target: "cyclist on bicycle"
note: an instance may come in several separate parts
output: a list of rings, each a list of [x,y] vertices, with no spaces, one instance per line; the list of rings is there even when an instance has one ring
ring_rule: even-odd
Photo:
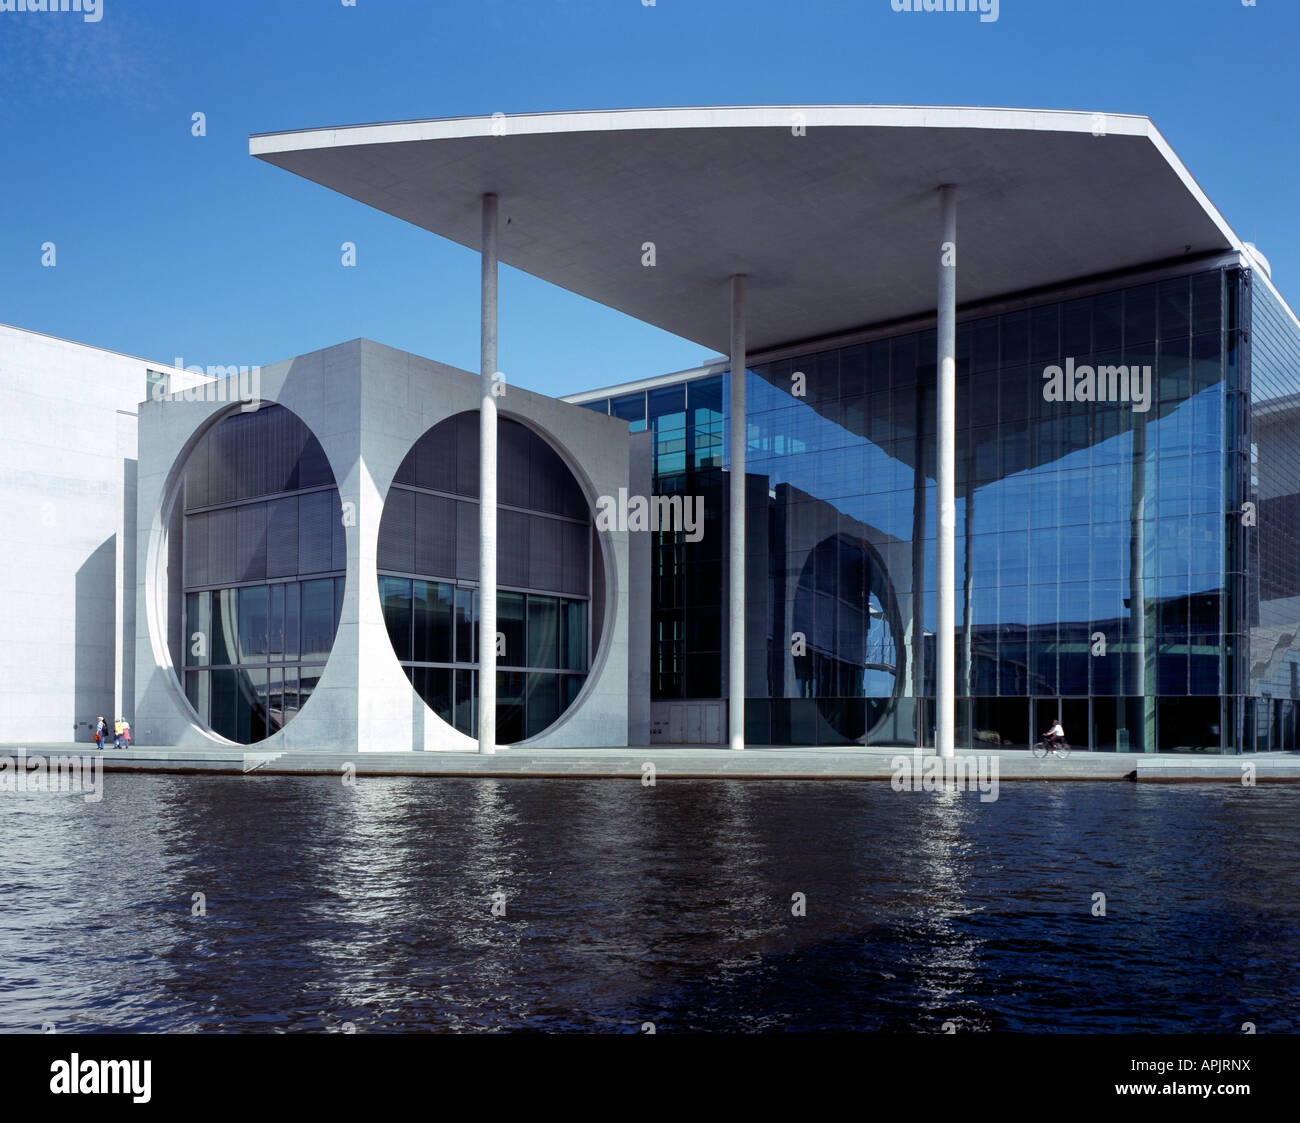
[[[1059,717],[1054,720],[1052,727],[1044,734],[1044,740],[1047,744],[1050,752],[1056,754],[1060,745],[1065,742],[1065,735]]]

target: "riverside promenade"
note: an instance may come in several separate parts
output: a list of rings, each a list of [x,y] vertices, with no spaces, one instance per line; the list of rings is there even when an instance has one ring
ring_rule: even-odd
[[[557,749],[502,748],[492,755],[463,752],[342,753],[295,750],[277,752],[239,746],[200,748],[136,745],[128,750],[97,750],[90,743],[0,744],[0,754],[8,757],[94,753],[102,757],[105,772],[122,772],[311,775],[397,776],[506,778],[641,779],[652,764],[656,780],[684,779],[888,781],[897,773],[901,756],[915,774],[916,750],[910,747],[830,748],[755,746],[738,753],[722,746],[659,746]],[[1300,753],[1265,753],[1236,756],[1073,752],[1068,759],[1036,758],[1025,749],[989,748],[957,751],[957,762],[969,761],[967,775],[988,775],[994,758],[1001,781],[1242,782],[1253,765],[1253,782],[1300,781]],[[936,755],[931,748],[920,752],[922,764]]]

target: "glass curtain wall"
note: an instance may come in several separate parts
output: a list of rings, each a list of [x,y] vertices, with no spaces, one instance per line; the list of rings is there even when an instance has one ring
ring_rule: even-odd
[[[1241,270],[1215,269],[962,322],[958,330],[955,604],[959,744],[1027,746],[1059,715],[1073,744],[1100,750],[1217,752],[1231,737],[1235,657],[1245,640],[1232,605],[1240,602],[1231,482],[1240,409]],[[767,697],[747,701],[747,737],[752,743],[932,745],[935,641],[935,333],[929,330],[755,365],[748,373],[747,468],[750,490],[767,487],[768,519],[749,519],[747,547],[768,588],[748,594],[747,629],[767,637]],[[653,429],[656,491],[705,495],[707,532],[700,544],[661,534],[655,546],[653,669],[655,698],[720,697],[723,655],[726,375],[587,404]]]
[[[1248,658],[1242,681],[1247,684],[1250,705],[1242,710],[1242,737],[1247,748],[1262,751],[1288,751],[1297,748],[1297,707],[1300,703],[1300,463],[1300,332],[1294,319],[1261,276],[1252,270],[1243,281],[1243,305],[1249,306],[1248,378],[1240,397],[1249,401],[1249,431],[1236,454],[1241,463],[1243,515],[1254,513],[1257,525],[1249,527],[1250,517],[1236,520],[1247,612],[1237,644]]]

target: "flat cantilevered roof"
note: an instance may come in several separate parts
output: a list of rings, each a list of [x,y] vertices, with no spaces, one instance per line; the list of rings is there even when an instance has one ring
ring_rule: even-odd
[[[747,342],[751,352],[932,312],[936,304],[939,230],[938,186],[954,183],[958,190],[958,300],[966,304],[1142,265],[1237,249],[1241,243],[1146,116],[1006,109],[855,106],[788,106],[603,111],[458,118],[261,134],[249,140],[252,155],[472,249],[480,249],[480,198],[489,192],[501,198],[500,259],[507,264],[721,353],[729,350],[729,275],[747,274]],[[644,266],[645,243],[653,243],[655,265]]]

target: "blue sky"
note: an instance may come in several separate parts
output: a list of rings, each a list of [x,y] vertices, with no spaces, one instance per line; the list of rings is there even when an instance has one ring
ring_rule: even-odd
[[[1294,306],[1300,302],[1300,242],[1291,205],[1300,176],[1294,85],[1300,2],[1290,0],[1002,0],[996,23],[965,15],[895,12],[887,0],[510,0],[355,0],[103,0],[103,20],[90,24],[76,14],[0,12],[0,321],[164,362],[266,364],[361,335],[472,370],[478,365],[477,255],[249,157],[250,133],[371,121],[535,111],[676,105],[865,103],[1022,106],[1150,115],[1233,227],[1270,257],[1275,281]],[[555,395],[695,366],[707,351],[507,268],[502,275],[501,365],[519,385]],[[340,244],[356,243],[358,267],[341,267]],[[207,136],[190,135],[194,112],[206,113]],[[57,266],[41,266],[44,242],[56,243]]]

